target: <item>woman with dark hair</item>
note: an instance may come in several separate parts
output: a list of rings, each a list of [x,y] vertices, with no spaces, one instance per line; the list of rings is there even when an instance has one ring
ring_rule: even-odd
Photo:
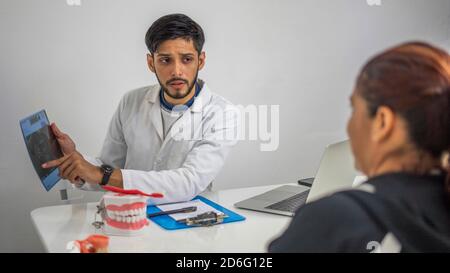
[[[304,206],[299,209],[287,230],[269,245],[269,252],[450,252],[450,165],[449,161],[450,145],[450,55],[443,50],[425,43],[413,42],[394,47],[371,59],[363,68],[358,77],[351,101],[353,110],[347,129],[357,168],[370,178],[363,185],[352,190],[340,192]]]

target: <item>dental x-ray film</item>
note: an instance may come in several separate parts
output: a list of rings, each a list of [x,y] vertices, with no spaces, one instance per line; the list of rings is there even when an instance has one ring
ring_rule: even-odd
[[[42,110],[21,120],[20,121],[20,125],[26,146],[31,160],[35,170],[41,181],[44,188],[48,191],[60,180],[59,171],[57,167],[46,169],[42,168],[41,165],[46,162],[57,159],[63,156],[60,146],[55,137],[50,126],[45,110]]]

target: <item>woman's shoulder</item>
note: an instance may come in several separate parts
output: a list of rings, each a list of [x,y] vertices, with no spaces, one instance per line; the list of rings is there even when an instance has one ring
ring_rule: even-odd
[[[313,202],[309,203],[298,209],[289,227],[281,237],[271,243],[268,251],[277,252],[363,252],[367,251],[367,244],[372,241],[380,240],[384,232],[380,230],[363,208],[360,207],[353,199],[348,197],[348,193],[355,193],[357,190],[350,190],[336,193]]]
[[[359,192],[368,192],[357,189],[353,189],[351,190],[341,191],[312,202],[305,205],[297,211],[296,215],[300,215],[303,217],[311,215],[311,217],[320,215],[322,220],[322,217],[327,217],[328,221],[335,221],[342,222],[343,219],[356,220],[359,218],[366,218],[366,213],[358,204],[353,198],[348,196],[354,194],[359,194]]]

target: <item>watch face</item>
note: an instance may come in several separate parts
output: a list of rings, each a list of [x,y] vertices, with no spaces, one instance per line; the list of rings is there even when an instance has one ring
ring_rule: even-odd
[[[102,165],[101,168],[104,174],[102,180],[100,184],[101,185],[103,186],[107,184],[110,177],[114,169],[114,168],[110,166],[105,164],[106,165]]]
[[[113,171],[113,168],[111,166],[107,165],[103,165],[102,168],[104,171],[108,173]]]

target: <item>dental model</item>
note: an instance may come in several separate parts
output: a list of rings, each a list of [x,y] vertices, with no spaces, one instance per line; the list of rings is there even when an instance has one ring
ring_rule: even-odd
[[[66,249],[71,251],[69,252],[73,253],[107,253],[108,251],[109,237],[107,236],[97,234],[93,234],[83,240],[77,240],[68,242]]]
[[[99,210],[103,221],[104,233],[117,236],[132,236],[139,235],[144,228],[144,227],[148,225],[147,214],[147,201],[149,197],[158,198],[164,197],[159,193],[148,194],[135,190],[124,190],[116,187],[104,186],[103,188],[108,191],[102,198]]]

